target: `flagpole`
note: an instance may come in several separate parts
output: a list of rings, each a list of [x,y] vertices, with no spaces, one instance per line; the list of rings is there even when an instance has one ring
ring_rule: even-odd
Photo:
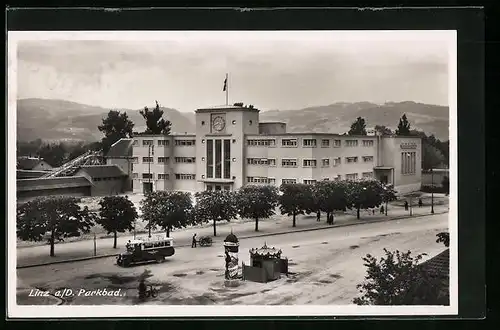
[[[228,79],[228,75],[226,72],[226,106],[228,106],[228,94],[229,84]]]

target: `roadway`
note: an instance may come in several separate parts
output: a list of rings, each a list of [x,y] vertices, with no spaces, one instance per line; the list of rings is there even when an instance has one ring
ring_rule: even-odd
[[[224,288],[224,249],[219,241],[211,247],[193,249],[189,247],[177,247],[175,255],[160,264],[150,264],[124,268],[116,267],[114,258],[102,258],[71,263],[57,264],[17,270],[18,304],[31,304],[32,299],[24,293],[36,287],[54,293],[57,289],[68,288],[77,291],[82,288],[86,290],[106,288],[110,290],[121,289],[122,297],[89,297],[81,296],[67,297],[65,304],[137,304],[136,298],[138,281],[142,277],[159,289],[160,293],[158,297],[147,302],[153,304],[349,304],[357,293],[356,285],[362,281],[366,271],[361,258],[369,253],[375,256],[383,256],[383,248],[402,251],[411,250],[414,254],[426,252],[430,258],[446,248],[440,243],[435,242],[437,232],[448,230],[448,214],[437,214],[406,219],[313,231],[292,233],[276,236],[249,238],[240,241],[240,262],[249,263],[249,249],[266,244],[283,250],[283,256],[289,257],[290,271],[295,274],[267,284],[243,282],[239,288]]]

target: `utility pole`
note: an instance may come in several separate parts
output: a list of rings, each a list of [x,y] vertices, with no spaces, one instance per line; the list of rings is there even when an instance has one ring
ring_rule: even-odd
[[[96,256],[96,235],[94,232],[93,244],[94,242],[94,256]]]

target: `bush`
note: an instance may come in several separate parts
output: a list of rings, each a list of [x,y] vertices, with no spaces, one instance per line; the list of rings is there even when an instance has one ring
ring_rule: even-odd
[[[425,254],[420,254],[415,257],[411,256],[411,251],[404,253],[398,251],[392,252],[384,249],[386,256],[378,260],[368,253],[363,259],[367,268],[367,274],[363,283],[356,286],[363,295],[354,299],[352,302],[358,305],[442,305],[447,304],[446,297],[442,295],[442,289],[443,285],[441,279],[431,276],[418,264]]]

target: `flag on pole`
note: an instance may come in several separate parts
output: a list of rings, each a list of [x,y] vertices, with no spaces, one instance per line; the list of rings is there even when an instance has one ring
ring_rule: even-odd
[[[224,91],[228,90],[227,89],[227,75],[224,81],[223,90]]]

